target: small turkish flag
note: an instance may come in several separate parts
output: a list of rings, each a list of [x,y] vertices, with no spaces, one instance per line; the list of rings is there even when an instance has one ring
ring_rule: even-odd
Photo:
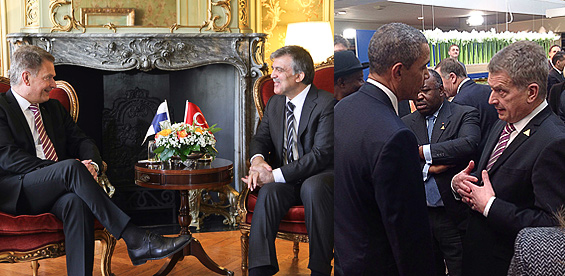
[[[186,103],[185,114],[185,118],[184,123],[187,124],[192,125],[194,120],[195,121],[195,125],[199,126],[203,128],[207,128],[209,127],[206,120],[203,115],[199,107],[196,105],[192,103],[187,100]]]

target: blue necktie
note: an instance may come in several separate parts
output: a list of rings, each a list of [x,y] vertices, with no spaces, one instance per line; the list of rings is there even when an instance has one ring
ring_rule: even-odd
[[[426,199],[429,206],[436,207],[443,206],[443,202],[441,200],[441,196],[434,177],[430,175],[427,180],[424,182],[425,186]],[[427,117],[427,123],[428,137],[430,144],[434,125],[435,121],[435,115],[431,115]]]
[[[287,165],[288,164],[295,160],[294,159],[293,153],[294,137],[295,130],[294,123],[294,116],[293,111],[295,107],[295,105],[288,101],[287,106],[286,112],[287,134],[286,156]]]

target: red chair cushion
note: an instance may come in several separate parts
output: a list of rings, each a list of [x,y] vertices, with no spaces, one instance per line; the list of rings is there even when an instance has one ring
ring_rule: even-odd
[[[5,83],[0,83],[0,93],[4,93],[8,91],[10,89],[10,85],[4,84]]]
[[[313,82],[314,85],[318,88],[329,92],[333,94],[334,92],[334,68],[333,66],[325,68],[321,69],[320,69],[315,72],[315,76]]]
[[[51,213],[45,213],[37,215],[22,215],[16,216],[1,212],[0,213],[0,236],[5,236],[26,235],[33,234],[63,232],[63,223]],[[95,229],[97,230],[105,228],[95,219]]]
[[[287,214],[282,219],[279,227],[279,231],[284,232],[299,234],[307,234],[307,230],[306,228],[305,221],[304,206],[294,206],[289,209]],[[246,223],[250,224],[253,214],[257,199],[257,194],[254,192],[249,194],[247,202],[247,210]]]
[[[67,111],[70,111],[71,104],[67,93],[62,89],[60,88],[55,88],[50,91],[49,96],[50,99],[57,99],[63,106]]]
[[[64,235],[62,231],[51,233],[42,233],[30,235],[4,236],[0,236],[0,252],[14,251],[19,252],[24,252],[33,250],[37,249],[46,245],[52,244],[59,243],[64,241]]]
[[[263,106],[266,107],[267,103],[270,98],[270,97],[274,95],[274,82],[273,80],[269,78],[268,80],[264,82],[260,89],[261,94],[261,98],[263,102]]]

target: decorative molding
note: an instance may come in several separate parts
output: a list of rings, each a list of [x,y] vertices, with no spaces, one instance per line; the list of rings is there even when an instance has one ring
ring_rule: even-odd
[[[75,12],[72,0],[51,0],[49,7],[50,19],[53,26],[51,29],[51,32],[58,31],[69,32],[74,29],[78,30],[82,29],[83,34],[86,30],[85,26],[81,22],[77,21],[74,15]],[[70,5],[71,11],[70,15],[64,15],[62,20],[66,20],[69,22],[65,25],[62,25],[58,20],[58,14],[59,8],[64,5]]]
[[[281,15],[287,12],[281,8],[279,1],[275,0],[261,0],[261,4],[266,10],[266,15],[263,19],[264,22],[268,22],[267,27],[263,28],[262,32],[267,34],[267,38],[272,38],[274,29],[276,28],[278,24],[281,20]],[[270,44],[269,40],[267,40],[266,44]]]
[[[249,19],[248,15],[249,11],[248,8],[248,4],[247,0],[238,0],[239,7],[238,11],[239,15],[239,27],[240,29],[244,29],[249,28]]]
[[[28,27],[38,27],[39,25],[39,5],[38,0],[26,0],[25,11],[25,26]]]
[[[169,27],[170,31],[170,33],[174,33],[174,31],[178,29],[178,28],[182,26],[177,23],[175,23]]]
[[[110,22],[111,23],[108,23],[102,26],[108,29],[113,31],[115,34],[117,31],[116,25],[114,25],[114,24]]]
[[[209,31],[212,30],[216,32],[232,32],[228,27],[231,21],[231,0],[224,0],[213,2],[213,0],[208,0],[208,20],[204,22],[204,23],[200,28],[200,32],[202,32],[202,29],[206,28],[205,31]],[[213,14],[212,9],[213,6],[217,6],[223,8],[225,11],[225,23],[220,26],[216,25],[216,20],[220,19],[221,16]]]

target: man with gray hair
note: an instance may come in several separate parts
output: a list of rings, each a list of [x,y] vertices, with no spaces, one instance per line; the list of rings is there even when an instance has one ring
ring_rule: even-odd
[[[498,116],[495,108],[488,103],[491,90],[488,85],[480,84],[476,83],[468,77],[464,67],[456,60],[452,58],[448,58],[441,61],[435,68],[440,75],[444,84],[445,90],[448,97],[453,97],[452,102],[463,105],[475,107],[480,113],[480,118],[481,138],[477,152],[477,155],[472,159],[477,160],[482,152],[491,128],[498,119]]]
[[[249,242],[249,275],[272,275],[279,271],[275,247],[275,240],[280,222],[291,207],[303,202],[310,249],[309,267],[313,275],[331,275],[333,254],[333,145],[333,108],[335,100],[329,92],[318,89],[312,84],[314,76],[314,65],[310,54],[304,49],[298,46],[286,46],[277,50],[271,54],[275,95],[270,98],[265,109],[264,115],[250,146],[250,164],[249,175],[242,179],[252,191],[260,187],[251,223]]]
[[[493,127],[477,167],[476,176],[470,173],[476,165],[472,160],[467,167],[452,179],[452,188],[472,210],[463,250],[463,275],[507,275],[509,266],[513,253],[513,244],[518,232],[525,227],[554,226],[559,224],[553,215],[565,202],[565,187],[561,182],[565,177],[565,125],[550,109],[546,100],[546,90],[548,71],[546,58],[542,47],[532,41],[519,41],[499,51],[491,60],[488,66],[489,74],[488,81],[492,91],[489,102],[496,108],[500,119]]]
[[[0,93],[0,210],[15,215],[31,215],[50,212],[63,222],[68,275],[92,275],[94,256],[94,218],[98,219],[105,228],[117,239],[123,238],[127,246],[130,259],[135,266],[147,261],[167,257],[183,249],[190,241],[188,234],[175,238],[166,238],[146,231],[132,224],[129,217],[112,202],[96,181],[102,161],[95,143],[81,131],[58,100],[49,99],[49,92],[56,87],[55,78],[54,58],[50,53],[36,46],[24,45],[12,53],[10,75],[11,89],[5,93]]]
[[[434,275],[432,242],[423,181],[419,163],[418,144],[415,137],[398,116],[398,100],[416,100],[421,88],[428,77],[429,47],[426,39],[420,31],[402,23],[392,23],[380,27],[373,36],[369,45],[370,74],[366,83],[355,93],[341,100],[335,107],[335,159],[338,163],[335,168],[335,205],[335,275]]]

